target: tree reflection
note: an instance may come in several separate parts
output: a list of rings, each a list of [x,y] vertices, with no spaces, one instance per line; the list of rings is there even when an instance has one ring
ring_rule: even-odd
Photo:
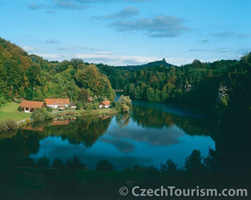
[[[210,135],[212,131],[212,127],[210,123],[206,120],[205,119],[186,117],[182,116],[178,116],[163,112],[161,110],[154,108],[145,107],[139,106],[134,106],[133,109],[132,118],[134,122],[137,122],[137,124],[145,128],[145,127],[150,128],[157,128],[161,129],[165,127],[170,127],[175,124],[176,125],[186,132],[187,134],[192,135]]]
[[[130,121],[130,114],[128,113],[120,113],[116,115],[116,123],[120,126],[118,127],[122,128],[128,125]]]

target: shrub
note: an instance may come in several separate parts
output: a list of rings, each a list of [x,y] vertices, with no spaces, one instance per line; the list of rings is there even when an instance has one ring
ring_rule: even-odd
[[[96,170],[99,171],[114,171],[115,169],[115,168],[111,163],[106,160],[101,160],[103,161],[99,161],[96,166]]]
[[[59,159],[54,159],[53,164],[52,162],[52,167],[58,169],[64,169],[64,163]]]
[[[7,119],[5,122],[5,123],[9,130],[10,129],[17,129],[18,127],[17,123],[13,120],[11,119]]]
[[[5,98],[4,97],[0,97],[0,104],[5,104],[6,102]]]
[[[53,111],[52,107],[49,107],[48,105],[47,110],[48,112],[52,112]]]
[[[40,122],[44,121],[44,116],[41,112],[40,110],[35,110],[37,111],[32,112],[31,117],[35,122]]]
[[[43,168],[49,167],[50,160],[44,155],[43,157],[39,158],[37,162],[37,166]]]
[[[87,169],[87,166],[81,162],[79,158],[76,156],[74,156],[71,160],[71,158],[66,161],[65,166],[67,170],[72,171],[83,169]]]
[[[3,131],[8,130],[8,127],[4,121],[0,121],[0,131]]]
[[[41,122],[45,120],[51,119],[54,117],[49,113],[48,113],[46,109],[41,109],[43,110],[37,110],[32,113],[31,117],[34,121],[35,122]]]
[[[18,106],[18,111],[21,112],[23,111],[23,108],[19,107]]]
[[[83,104],[79,102],[77,104],[77,110],[81,110],[83,108]]]
[[[132,105],[131,100],[129,96],[124,96],[122,95],[119,99],[115,106],[115,107],[118,112],[129,112],[130,110],[131,108],[132,110]]]

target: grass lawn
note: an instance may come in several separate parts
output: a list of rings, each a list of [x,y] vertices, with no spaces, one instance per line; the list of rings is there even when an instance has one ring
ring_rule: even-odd
[[[17,110],[19,106],[19,104],[12,102],[11,103],[7,103],[2,105],[0,108],[0,121],[1,121],[5,120],[9,118],[14,120],[15,121],[20,121],[22,120],[30,117],[30,114],[21,112],[18,112]]]

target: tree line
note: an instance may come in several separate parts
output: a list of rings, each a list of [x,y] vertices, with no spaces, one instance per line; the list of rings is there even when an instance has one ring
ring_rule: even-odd
[[[101,72],[106,74],[110,80],[113,88],[124,90],[124,94],[129,96],[133,99],[138,99],[156,102],[161,102],[178,104],[180,106],[191,107],[199,109],[215,118],[215,116],[220,123],[222,119],[226,117],[235,120],[238,115],[244,116],[246,122],[250,119],[251,96],[249,88],[251,84],[250,80],[251,74],[251,52],[238,61],[236,60],[222,60],[209,63],[204,63],[198,60],[194,60],[191,64],[184,65],[180,67],[171,66],[170,68],[163,65],[150,66],[143,68],[133,70],[129,70],[119,67],[111,67],[104,65],[98,65]]]
[[[106,98],[113,101],[115,97],[115,93],[108,78],[104,74],[100,73],[97,67],[84,62],[80,59],[73,59],[69,61],[57,62],[50,62],[35,55],[29,55],[19,47],[1,38],[0,39],[0,105],[5,102],[24,98],[28,100],[35,100],[42,101],[46,98],[69,98],[74,102],[87,102],[89,96],[103,99]]]

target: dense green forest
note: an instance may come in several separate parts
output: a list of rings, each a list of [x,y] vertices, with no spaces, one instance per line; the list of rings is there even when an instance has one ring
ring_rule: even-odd
[[[57,62],[49,62],[35,55],[29,55],[19,47],[3,39],[0,39],[0,103],[17,99],[22,98],[30,100],[43,100],[44,98],[61,97],[68,97],[74,102],[86,102],[88,96],[93,96],[99,98],[106,98],[113,101],[115,97],[115,93],[112,88],[119,90],[124,90],[124,94],[129,96],[134,99],[139,99],[160,102],[174,103],[180,106],[192,107],[200,109],[216,118],[219,122],[226,117],[239,121],[249,121],[251,109],[250,79],[251,75],[251,53],[243,57],[239,60],[223,60],[210,63],[203,63],[198,60],[194,60],[193,63],[178,67],[168,64],[165,60],[153,62],[145,65],[121,67],[114,67],[102,64],[95,65],[86,63],[79,59],[73,59],[69,61]],[[242,119],[235,117],[242,116]]]
[[[203,63],[198,60],[194,60],[193,63],[179,67],[163,65],[163,60],[160,65],[153,66],[151,63],[143,68],[139,68],[130,67],[130,70],[126,68],[113,68],[106,65],[98,65],[100,71],[108,76],[113,88],[118,89],[123,89],[125,94],[134,99],[139,99],[158,102],[164,102],[173,103],[181,106],[197,108],[210,115],[219,123],[227,117],[228,120],[243,122],[247,122],[250,120],[251,104],[251,91],[250,89],[251,83],[250,79],[251,75],[251,53],[239,59],[241,61],[233,60],[226,60],[216,61],[212,63]],[[242,116],[241,119],[235,116]]]
[[[29,55],[19,47],[5,40],[0,38],[0,103],[7,101],[23,98],[30,100],[44,100],[44,98],[59,98],[68,97],[75,102],[85,102],[89,96],[100,98],[106,98],[113,101],[115,97],[115,93],[111,86],[109,79],[105,75],[100,73],[96,66],[85,63],[79,59],[72,59],[71,61],[55,62],[50,62],[42,59],[42,58],[35,55]]]

